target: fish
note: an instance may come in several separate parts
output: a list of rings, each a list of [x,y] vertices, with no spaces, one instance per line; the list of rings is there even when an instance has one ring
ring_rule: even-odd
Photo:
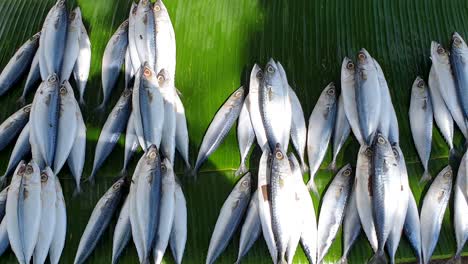
[[[39,40],[42,32],[38,32],[29,39],[17,50],[13,56],[9,61],[0,74],[0,96],[6,93],[13,85],[17,83],[28,68],[32,61],[38,48]]]
[[[450,112],[445,104],[445,103],[440,92],[439,82],[433,66],[431,66],[428,81],[430,96],[432,104],[434,117],[435,122],[448,145],[452,156],[454,152],[453,137],[454,130],[453,119]]]
[[[372,206],[373,193],[372,188],[372,179],[374,174],[373,169],[373,162],[372,157],[374,152],[372,148],[366,145],[362,145],[359,150],[357,159],[355,180],[356,196],[356,203],[359,216],[362,227],[371,246],[374,252],[377,252],[378,244],[375,224]]]
[[[466,122],[467,120],[466,116],[464,116],[462,106],[461,108],[460,102],[457,95],[457,90],[454,76],[453,75],[453,70],[450,64],[449,54],[442,45],[432,40],[431,47],[431,58],[432,64],[438,85],[440,93],[457,126],[459,127],[465,138],[468,138],[468,130]]]
[[[132,99],[132,108],[134,116],[135,126],[135,130],[142,149],[145,150],[152,144],[156,145],[159,148],[161,140],[162,131],[164,123],[164,101],[158,86],[158,82],[156,74],[152,69],[148,62],[145,63],[137,74],[133,90]]]
[[[73,89],[68,81],[64,81],[60,87],[59,92],[59,98],[58,129],[56,143],[55,156],[53,160],[53,168],[54,174],[58,174],[65,163],[73,147],[76,137],[78,125],[78,118],[76,113],[78,107],[74,95]]]
[[[409,117],[411,130],[413,138],[419,157],[424,168],[424,173],[421,179],[421,182],[428,181],[431,177],[428,169],[428,165],[431,151],[433,123],[433,112],[431,98],[427,87],[423,79],[418,76],[415,80],[412,87],[410,107],[409,110]]]
[[[409,190],[408,207],[407,212],[403,229],[405,235],[414,251],[418,263],[422,263],[421,242],[420,222],[418,208],[413,193]]]
[[[128,44],[129,54],[133,67],[133,71],[136,73],[144,61],[140,61],[138,54],[138,53],[135,40],[136,40],[135,29],[135,23],[137,8],[137,4],[133,2],[132,3],[128,19],[129,24],[128,27]]]
[[[26,105],[17,111],[0,124],[0,150],[3,150],[15,137],[19,133],[23,130],[29,120],[31,109],[31,105]]]
[[[286,260],[286,254],[290,236],[291,234],[291,225],[293,223],[293,214],[294,210],[290,207],[294,202],[295,197],[294,192],[295,183],[290,166],[289,161],[283,152],[284,147],[282,147],[280,143],[277,143],[273,152],[272,157],[270,181],[271,187],[271,218],[273,234],[276,242],[277,254],[277,263],[284,263]]]
[[[76,61],[78,57],[80,48],[81,26],[81,11],[79,7],[75,7],[69,15],[64,55],[63,59],[63,63],[61,68],[60,75],[61,81],[68,81],[73,71]]]
[[[0,256],[2,256],[8,248],[10,244],[8,235],[7,228],[6,218],[3,218],[3,220],[1,220],[0,229]]]
[[[174,160],[176,144],[175,138],[176,134],[176,121],[175,98],[175,90],[171,83],[170,74],[166,69],[162,69],[158,74],[157,78],[159,83],[159,88],[161,93],[163,97],[164,105],[164,121],[162,133],[161,144],[161,150],[164,157],[168,158],[171,163],[174,164]]]
[[[6,169],[4,175],[0,177],[0,184],[2,187],[7,179],[7,176],[11,174],[15,169],[19,162],[26,156],[30,153],[31,148],[29,140],[30,134],[29,136],[30,127],[28,122],[24,127],[19,136],[13,149]]]
[[[179,153],[184,161],[187,169],[190,169],[191,167],[189,160],[189,140],[185,110],[182,102],[178,94],[176,92],[175,96],[175,100],[176,122],[176,135],[175,133],[176,148]]]
[[[338,103],[335,123],[333,131],[333,157],[331,162],[328,168],[332,171],[336,171],[336,160],[338,155],[340,151],[347,139],[351,131],[349,123],[345,113],[343,94],[341,94],[338,99]]]
[[[122,175],[126,173],[130,161],[134,154],[138,149],[139,145],[138,139],[136,135],[134,124],[134,120],[133,113],[131,113],[128,119],[125,137],[124,159],[124,163],[121,172]]]
[[[174,29],[167,9],[163,2],[160,0],[156,0],[153,6],[153,10],[155,27],[155,36],[156,40],[155,47],[155,56],[156,54],[155,67],[157,73],[162,69],[166,69],[169,75],[169,79],[174,82],[175,78],[176,60],[176,41]]]
[[[32,131],[30,123],[29,125],[30,129],[29,136],[29,141],[31,149],[31,156],[34,161],[35,161],[39,168],[45,168],[46,164],[44,159],[41,154],[37,143],[36,137]]]
[[[183,256],[185,248],[187,237],[187,212],[186,201],[179,180],[176,175],[175,196],[175,201],[174,220],[172,226],[169,243],[173,256],[175,263],[180,264],[182,263]]]
[[[9,186],[6,186],[0,193],[0,219],[3,219],[5,215],[6,207],[7,198],[8,194]]]
[[[248,111],[250,100],[249,94],[248,93],[242,106],[238,121],[237,130],[237,135],[239,150],[241,156],[241,160],[240,165],[238,169],[235,173],[235,176],[244,175],[248,170],[245,163],[246,163],[247,157],[254,142],[255,138],[255,134],[250,117],[250,113]]]
[[[67,162],[68,166],[73,177],[75,181],[76,189],[75,193],[79,193],[81,191],[80,187],[80,183],[84,166],[86,155],[86,125],[83,118],[81,111],[78,105],[76,105],[77,127],[76,136],[71,150]]]
[[[429,263],[431,257],[437,243],[439,237],[441,226],[452,188],[453,171],[449,164],[439,173],[431,184],[425,195],[421,209],[420,215],[421,223],[421,239],[423,262],[425,264]]]
[[[113,236],[112,259],[112,264],[116,264],[120,256],[127,245],[131,238],[131,227],[129,213],[130,213],[129,209],[130,199],[128,195],[121,209],[114,231]]]
[[[115,86],[125,59],[125,56],[128,45],[128,29],[129,21],[125,20],[118,28],[111,38],[108,42],[105,49],[102,61],[102,82],[103,98],[102,102],[98,108],[101,109],[106,105]]]
[[[321,263],[328,251],[337,234],[339,227],[343,220],[347,203],[351,193],[353,181],[352,169],[350,164],[347,164],[338,172],[327,189],[322,199],[322,203],[318,221],[317,240],[317,263]]]
[[[155,22],[152,3],[148,0],[141,0],[138,4],[135,16],[135,42],[140,62],[141,61],[145,61],[149,64],[151,68],[157,70],[155,69],[156,49],[156,33]]]
[[[258,208],[258,201],[257,196],[258,198],[257,190],[252,194],[247,211],[245,219],[241,229],[241,233],[239,241],[239,249],[237,259],[235,263],[240,263],[242,258],[245,256],[253,245],[258,239],[262,232],[261,225]]]
[[[289,95],[291,103],[292,114],[291,131],[291,140],[296,151],[299,157],[300,162],[303,172],[305,172],[309,169],[304,160],[307,136],[307,129],[306,125],[303,111],[299,99],[293,89],[289,85]]]
[[[468,67],[466,64],[468,57],[467,58],[468,47],[462,36],[455,31],[452,35],[452,47],[450,55],[450,61],[453,68],[453,73],[455,77],[457,94],[464,114],[465,122],[467,121],[468,117]]]
[[[314,178],[325,156],[333,131],[334,126],[335,124],[337,108],[337,101],[336,88],[334,84],[330,83],[322,92],[310,116],[307,138],[307,150],[309,162],[310,175],[311,175],[307,186],[318,196],[318,191],[314,181]]]
[[[63,62],[66,46],[68,22],[68,13],[66,7],[66,0],[58,0],[48,13],[42,28],[42,36],[39,42],[39,51],[41,55],[39,59],[41,74],[44,82],[51,74],[60,74]],[[62,80],[62,76],[58,76],[58,79]]]
[[[215,115],[208,128],[203,138],[199,151],[194,169],[194,173],[196,173],[204,161],[218,148],[240,114],[244,100],[245,89],[242,86],[233,93],[230,96],[227,100],[221,107]]]
[[[60,89],[58,76],[55,74],[51,74],[46,81],[41,84],[36,92],[30,111],[31,111],[30,136],[30,141],[36,143],[31,145],[33,154],[35,151],[36,147],[41,156],[47,166],[52,167],[54,164],[54,160],[58,134],[60,97]]]
[[[175,202],[175,174],[171,162],[167,157],[162,162],[161,169],[162,173],[160,207],[159,219],[155,241],[153,251],[154,263],[158,264],[161,263],[170,239],[171,230],[173,225],[174,220]]]
[[[208,251],[205,263],[210,264],[214,263],[215,261],[226,247],[235,231],[240,223],[247,208],[250,200],[251,194],[250,195],[252,178],[250,173],[247,173],[239,180],[225,201],[221,209],[215,226],[210,241]]]
[[[277,251],[275,239],[273,231],[272,224],[271,199],[270,201],[271,193],[271,187],[270,183],[271,175],[271,156],[269,148],[265,148],[260,159],[259,164],[257,186],[257,192],[259,204],[259,213],[262,229],[263,236],[268,248],[273,263],[277,263]]]
[[[385,245],[393,227],[400,204],[395,201],[395,196],[399,194],[401,189],[401,177],[399,164],[388,139],[377,130],[372,147],[373,148],[372,159],[372,181],[371,185],[372,191],[372,208],[374,215],[374,221],[378,244],[378,248],[376,253],[369,262],[373,264],[386,262],[385,250]]]
[[[454,188],[454,214],[453,214],[455,234],[457,244],[457,248],[454,259],[460,258],[464,246],[468,238],[468,219],[466,218],[466,214],[468,211],[468,169],[468,150],[464,155],[462,159],[459,167],[457,176]]]
[[[362,228],[357,208],[356,193],[356,185],[354,182],[346,207],[343,222],[343,235],[342,233],[343,239],[343,244],[342,257],[338,263],[343,264],[348,263],[347,257],[352,247],[356,241],[362,230]]]
[[[395,145],[396,146],[392,146],[393,153],[397,161],[399,170],[399,174],[400,178],[398,183],[400,186],[397,193],[393,194],[394,203],[397,202],[397,210],[393,217],[392,227],[389,235],[385,245],[389,254],[390,258],[390,263],[395,263],[395,256],[402,234],[407,214],[407,210],[409,202],[410,189],[408,179],[408,175],[405,161],[403,153],[399,146]]]
[[[162,169],[161,160],[156,145],[150,145],[138,163],[132,178],[132,184],[133,192],[130,203],[130,220],[132,228],[132,233],[133,239],[137,247],[140,263],[148,261],[149,255],[154,245],[154,241],[157,234],[157,227],[159,223],[162,179]]]
[[[250,74],[249,87],[249,94],[250,102],[248,109],[253,128],[254,128],[256,139],[258,144],[261,148],[263,150],[268,147],[266,133],[264,128],[261,114],[260,110],[259,97],[259,86],[263,79],[263,72],[260,67],[255,63]]]
[[[45,263],[46,258],[53,238],[55,226],[56,216],[56,201],[57,197],[55,183],[55,176],[50,168],[46,167],[40,174],[41,190],[40,196],[41,204],[41,215],[38,239],[35,245],[33,257],[35,263]]]
[[[7,230],[12,250],[13,250],[19,263],[29,263],[34,251],[39,232],[41,216],[41,184],[39,168],[33,161],[26,164],[23,160],[18,166],[15,172],[11,183],[8,192],[6,208]]]
[[[355,74],[356,90],[356,103],[361,134],[365,143],[369,146],[373,141],[374,135],[379,125],[381,109],[382,93],[380,87],[377,70],[373,60],[368,51],[363,48],[359,52],[357,56],[357,62]]]
[[[66,208],[65,202],[61,185],[59,180],[57,176],[55,176],[56,198],[55,206],[56,206],[55,213],[56,211],[56,216],[54,232],[52,241],[49,250],[49,259],[51,264],[58,264],[64,247],[66,236],[67,221]]]
[[[125,178],[120,178],[110,187],[97,203],[92,212],[89,220],[81,237],[75,258],[74,263],[79,264],[84,263],[96,246],[97,243],[100,239],[103,233],[109,224],[122,198],[124,191],[126,188],[127,183]]]
[[[356,102],[356,87],[355,74],[356,70],[355,65],[351,59],[346,56],[343,60],[341,70],[341,90],[345,112],[347,118],[353,133],[360,145],[364,145],[364,140],[361,133]]]
[[[270,59],[268,63],[265,67],[265,70],[261,84],[259,86],[259,103],[260,111],[268,143],[271,151],[275,150],[276,143],[280,143],[284,150],[288,149],[290,135],[292,114],[291,103],[289,97],[289,86],[281,69],[273,59]]]
[[[118,101],[112,110],[107,119],[101,131],[95,151],[92,173],[89,177],[89,179],[92,183],[97,172],[114,148],[122,132],[125,128],[131,112],[132,96],[132,89],[126,88],[122,93]]]
[[[36,89],[37,88],[36,83],[41,79],[39,65],[39,53],[40,52],[36,51],[32,61],[30,69],[24,86],[22,94],[18,100],[18,102],[22,105],[24,105],[26,101],[26,95],[31,91]]]
[[[79,92],[79,100],[80,104],[84,105],[84,94],[89,75],[91,64],[91,43],[88,34],[84,25],[81,20],[81,35],[79,39],[79,52],[74,66],[73,71],[74,78],[77,84]]]

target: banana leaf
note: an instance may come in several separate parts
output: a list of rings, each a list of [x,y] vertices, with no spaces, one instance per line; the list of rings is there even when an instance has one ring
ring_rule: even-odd
[[[254,63],[265,64],[271,56],[285,65],[290,84],[296,91],[308,118],[323,88],[330,82],[339,83],[341,61],[344,56],[353,56],[361,47],[365,47],[381,64],[390,87],[392,99],[398,116],[403,151],[406,157],[411,186],[419,205],[429,184],[417,184],[423,172],[412,140],[409,126],[408,113],[411,85],[417,74],[427,79],[430,65],[429,50],[431,40],[437,40],[448,46],[450,35],[454,30],[468,38],[468,1],[404,0],[385,1],[367,0],[298,0],[292,1],[268,0],[198,0],[165,0],[176,32],[177,44],[176,86],[181,91],[189,126],[191,161],[195,160],[198,147],[213,115],[233,90],[247,82],[250,69]],[[235,182],[234,172],[239,163],[239,155],[234,128],[221,146],[202,167],[195,182],[185,175],[182,160],[177,158],[177,173],[182,179],[188,207],[188,237],[184,263],[203,263],[219,210]],[[94,150],[99,133],[107,114],[123,88],[123,74],[104,116],[93,111],[102,98],[100,73],[102,56],[107,42],[113,33],[128,14],[131,0],[68,0],[68,9],[79,5],[92,42],[92,67],[85,97],[87,104],[83,110],[88,128],[85,177],[91,172]],[[68,170],[64,169],[60,174],[67,206],[68,226],[66,245],[60,263],[72,263],[82,233],[96,202],[117,177],[123,162],[123,138],[97,175],[95,185],[83,183],[83,193],[73,197],[74,184]],[[1,0],[0,5],[0,68],[4,67],[17,48],[27,39],[41,29],[43,21],[54,0]],[[433,259],[449,258],[455,253],[455,240],[452,221],[452,214],[450,205],[445,216],[439,241]],[[436,175],[448,162],[448,147],[435,127],[430,165],[431,174]],[[114,220],[86,263],[109,263],[111,259]],[[0,120],[4,120],[20,106],[16,103],[24,84],[24,80],[0,99]],[[349,263],[365,263],[373,254],[363,234],[350,252]],[[245,258],[244,263],[270,263],[266,245],[261,237]],[[358,142],[350,138],[339,155],[339,168],[347,163],[356,164]],[[239,238],[239,231],[219,259],[217,263],[231,263],[236,260]],[[330,150],[317,176],[319,189],[322,194],[333,175],[325,169],[332,158]],[[339,234],[325,259],[324,263],[334,263],[340,258],[342,250],[341,236]],[[402,239],[397,255],[397,262],[416,261],[407,241]],[[121,263],[138,263],[136,252],[131,242],[121,258]],[[256,173],[260,152],[258,147],[253,150],[249,164],[252,172]],[[0,152],[0,167],[5,169],[12,146]],[[9,250],[0,259],[0,263],[17,263],[14,254]],[[307,263],[306,259],[299,248],[294,263]],[[457,130],[455,143],[461,147],[464,141]],[[164,262],[173,263],[171,255],[167,252]],[[314,197],[316,210],[320,201]],[[466,246],[463,255],[468,254]]]

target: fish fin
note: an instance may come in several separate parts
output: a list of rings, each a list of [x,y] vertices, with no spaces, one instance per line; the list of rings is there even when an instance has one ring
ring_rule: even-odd
[[[346,256],[344,256],[336,263],[339,264],[348,264],[348,260]]]
[[[316,185],[313,179],[309,180],[309,181],[307,185],[308,189],[313,192],[316,197],[319,197],[319,193]]]
[[[26,99],[24,95],[23,95],[17,100],[18,101],[16,102],[22,106],[24,106],[26,103]]]
[[[423,174],[423,175],[420,180],[419,183],[421,184],[428,181],[432,178],[428,170],[426,170]]]
[[[330,172],[335,172],[336,170],[336,160],[332,160],[332,161],[327,168],[327,170],[332,171]]]
[[[235,176],[239,176],[244,174],[248,171],[246,165],[242,162],[238,169],[235,173]]]
[[[382,250],[380,250],[369,260],[368,264],[387,264],[387,260],[385,254],[386,253]]]

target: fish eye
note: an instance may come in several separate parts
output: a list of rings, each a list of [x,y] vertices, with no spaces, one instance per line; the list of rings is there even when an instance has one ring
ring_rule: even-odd
[[[165,164],[161,164],[161,171],[165,172],[167,168]]]
[[[66,90],[65,86],[61,86],[60,90],[60,94],[63,95],[67,94],[67,88]]]
[[[354,69],[354,63],[352,62],[348,62],[346,66],[347,69],[350,70]]]
[[[259,70],[256,75],[257,78],[261,80],[262,78],[263,80],[263,72],[260,70]]]
[[[58,2],[58,6],[63,6],[65,4],[65,0],[62,0]]]
[[[132,11],[132,14],[135,15],[137,11],[137,6],[135,6]]]
[[[159,10],[160,12],[161,8],[157,3],[155,6],[154,4],[154,11],[158,12]]]
[[[48,175],[44,172],[42,172],[41,175],[41,182],[46,182],[48,179]]]
[[[437,52],[440,54],[444,54],[445,52],[445,50],[440,44],[437,49]]]
[[[419,88],[423,88],[424,86],[424,82],[425,81],[421,80],[417,83],[417,85]]]
[[[345,176],[349,176],[351,173],[351,169],[348,169],[344,171],[343,175]]]
[[[32,166],[28,165],[26,168],[26,173],[29,174],[33,173],[33,169]]]
[[[378,143],[381,144],[385,144],[385,139],[381,136],[379,136],[378,139]]]
[[[165,81],[165,77],[161,74],[160,73],[157,77],[158,81],[161,82]]]
[[[398,160],[399,158],[399,154],[397,150],[393,148],[392,150],[394,155]]]
[[[366,53],[365,55],[363,52],[359,52],[358,56],[359,60],[363,61],[367,59]]]
[[[127,97],[131,95],[132,94],[132,90],[130,89],[126,89],[124,93],[124,97]]]
[[[460,38],[456,37],[454,37],[454,42],[456,45],[460,45],[461,43],[461,42]]]
[[[276,158],[280,160],[281,160],[285,157],[284,156],[280,151],[277,151],[275,155]]]
[[[242,182],[241,185],[246,188],[250,186],[250,184],[248,180],[246,180]]]
[[[149,154],[149,158],[151,159],[155,159],[156,157],[156,152],[155,151],[151,151]]]
[[[54,73],[54,75],[52,75],[48,78],[48,82],[53,83],[57,81],[57,77]]]
[[[449,171],[445,173],[444,176],[446,178],[448,178],[452,176],[452,171]]]
[[[269,73],[274,73],[275,69],[270,65],[268,65],[267,70]]]
[[[237,97],[241,96],[242,92],[241,91],[237,91],[234,95],[236,97]]]
[[[121,182],[118,182],[114,184],[112,188],[115,190],[119,188],[120,188],[121,184]]]
[[[70,14],[70,20],[71,20],[75,19],[76,15],[75,11],[72,11]]]
[[[144,73],[143,72],[144,76],[149,77],[152,75],[151,72],[152,71],[148,68],[145,68]]]
[[[366,156],[370,157],[371,156],[373,152],[372,149],[368,147],[365,151]]]
[[[18,175],[23,175],[26,169],[26,167],[23,163],[20,168],[18,170]]]
[[[31,106],[28,106],[24,108],[24,112],[29,113],[31,109]]]
[[[129,23],[127,19],[126,21],[124,21],[122,25],[125,26],[127,26]]]
[[[330,88],[327,92],[327,94],[332,96],[335,95],[335,89],[334,88]]]

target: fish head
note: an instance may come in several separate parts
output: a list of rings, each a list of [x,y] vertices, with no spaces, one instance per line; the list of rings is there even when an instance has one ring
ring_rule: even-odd
[[[127,18],[119,27],[119,30],[124,34],[128,34],[127,29],[128,29],[129,21]]]
[[[455,32],[452,35],[452,41],[451,39],[452,45],[452,52],[456,53],[463,54],[468,52],[468,47],[466,43],[459,33]]]
[[[153,84],[158,84],[157,76],[153,69],[148,62],[144,62],[143,67],[142,65],[141,75],[142,79]]]
[[[250,192],[251,187],[251,183],[252,179],[251,174],[249,171],[247,174],[242,177],[239,183],[239,187],[241,192]]]
[[[126,181],[127,181],[125,177],[123,177],[121,178],[114,183],[111,188],[112,189],[111,196],[112,194],[112,193],[119,192],[121,189],[122,188],[126,185]]]
[[[280,70],[277,65],[273,59],[270,59],[270,60],[265,67],[264,76],[263,89],[267,89],[269,92],[269,94],[282,94],[284,89],[287,91],[287,87],[283,88],[284,85],[284,81],[281,75]]]
[[[137,12],[138,6],[135,2],[132,1],[131,12],[132,16],[135,16]]]
[[[369,53],[366,49],[363,48],[358,52],[357,57],[357,66],[360,70],[365,71],[374,71],[376,70],[373,59]]]
[[[256,64],[254,64],[254,65],[251,72],[250,77],[249,89],[249,93],[257,93],[259,88],[259,83],[262,82],[263,78],[263,72],[261,68]]]
[[[39,184],[40,178],[40,177],[35,177],[33,176],[37,175],[39,176],[40,170],[37,164],[32,160],[25,166],[24,177],[30,179],[32,184]]]
[[[418,75],[413,83],[412,90],[413,95],[417,97],[415,98],[426,98],[427,96],[427,88],[426,84],[423,79],[419,76]]]
[[[132,90],[134,90],[130,87],[131,88],[125,88],[122,94],[122,98],[125,98],[126,99],[132,96]]]
[[[48,85],[57,85],[59,81],[59,79],[57,75],[58,74],[53,73],[51,74],[47,77],[47,81]]]
[[[145,156],[147,165],[153,165],[159,162],[160,162],[158,149],[156,145],[153,144],[148,147]]]
[[[77,7],[71,11],[69,17],[69,21],[75,26],[79,27],[80,24],[82,19],[81,12],[80,8],[78,7]]]
[[[452,181],[453,171],[450,165],[448,165],[441,171],[442,177],[442,183],[446,184],[451,182]]]
[[[448,66],[449,62],[449,53],[442,45],[435,41],[432,41],[431,44],[431,59],[433,63],[447,64]]]
[[[354,79],[355,69],[355,65],[353,61],[350,58],[346,57],[343,60],[342,64],[341,73],[341,79],[345,81],[352,80]]]
[[[245,92],[245,88],[242,86],[236,90],[230,97],[228,100],[230,102],[225,103],[224,106],[226,106],[230,108],[236,107],[243,103],[243,100]]]
[[[68,81],[64,81],[60,86],[59,91],[60,96],[62,97],[67,96],[69,92],[68,87],[69,84]]]
[[[57,7],[61,8],[66,6],[66,0],[58,0],[56,3],[55,7]]]
[[[160,88],[165,88],[169,86],[170,84],[170,77],[169,72],[165,69],[161,69],[157,75],[157,77],[158,83]]]
[[[164,158],[162,162],[161,163],[161,173],[162,171],[163,175],[167,175],[168,171],[169,173],[173,171],[173,168],[171,163],[169,159],[168,158]]]
[[[50,167],[46,167],[45,169],[41,171],[40,176],[41,185],[44,186],[46,186],[49,181],[50,180],[54,180],[55,178],[55,176],[52,171]]]
[[[337,98],[337,89],[334,83],[332,82],[325,87],[319,99],[320,100],[322,100],[321,104],[322,103],[328,106],[332,106],[336,102]]]
[[[25,172],[26,168],[26,162],[23,160],[21,160],[17,166],[15,175],[23,176]]]
[[[344,166],[340,171],[341,175],[343,175],[345,177],[350,177],[352,174],[352,168],[351,164],[348,164]]]
[[[40,38],[41,34],[41,31],[40,31],[36,33],[28,40],[31,42],[38,42]]]
[[[169,19],[169,16],[168,11],[165,5],[164,4],[161,0],[157,0],[154,4],[153,6],[153,10],[154,14],[157,19],[161,19],[164,18]]]

